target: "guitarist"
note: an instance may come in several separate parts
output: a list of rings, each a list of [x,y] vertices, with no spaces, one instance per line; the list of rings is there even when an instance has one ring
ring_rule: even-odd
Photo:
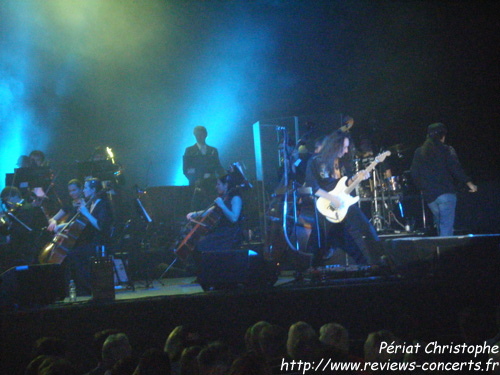
[[[351,153],[352,146],[349,134],[341,130],[337,130],[326,138],[320,152],[309,161],[306,176],[306,185],[311,187],[317,196],[320,191],[327,192],[333,190],[342,176],[350,176],[347,181],[348,186],[357,178],[369,179],[369,174],[363,169],[354,176],[351,171]],[[333,224],[327,221],[327,249],[334,243],[340,243],[348,254],[353,257],[358,265],[374,265],[381,252],[381,244],[375,229],[368,220],[357,204],[353,204],[349,208],[343,221],[337,224]],[[310,241],[313,246],[313,266],[321,266],[321,251],[314,244],[317,240],[317,231],[313,229]],[[333,207],[340,207],[343,201],[338,197],[332,195],[331,199]]]
[[[82,219],[88,221],[79,236],[74,248],[70,250],[64,261],[68,270],[68,276],[74,280],[77,287],[77,291],[79,295],[91,295],[90,266],[90,257],[97,255],[97,249],[103,246],[107,247],[110,242],[110,236],[113,219],[111,207],[106,195],[103,190],[101,181],[96,178],[87,178],[84,183],[83,192],[84,199],[80,199],[77,209]]]

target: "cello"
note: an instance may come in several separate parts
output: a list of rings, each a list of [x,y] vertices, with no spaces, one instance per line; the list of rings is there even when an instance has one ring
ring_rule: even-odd
[[[200,220],[194,220],[191,217],[188,225],[193,222],[195,225],[174,250],[174,252],[179,259],[185,261],[195,248],[200,238],[215,228],[224,214],[220,208],[216,204],[212,204],[209,208],[202,212]],[[233,163],[230,170],[229,174],[232,179],[235,186],[224,193],[221,197],[223,201],[227,200],[231,193],[240,188],[251,187],[251,184],[246,179],[243,174],[241,167],[238,163]]]
[[[199,220],[190,219],[188,224],[192,223],[196,224],[194,226],[177,247],[174,252],[179,259],[185,261],[194,250],[200,238],[212,230],[218,223],[224,213],[214,204],[213,204],[201,214],[201,219]]]
[[[68,253],[75,245],[81,234],[89,222],[88,218],[78,211],[63,227],[53,238],[52,241],[45,245],[39,255],[38,259],[40,264],[52,264],[50,263],[61,264],[64,260]],[[83,205],[88,208],[90,204],[98,199],[106,193],[107,189],[102,189],[87,201],[83,200],[84,204]]]

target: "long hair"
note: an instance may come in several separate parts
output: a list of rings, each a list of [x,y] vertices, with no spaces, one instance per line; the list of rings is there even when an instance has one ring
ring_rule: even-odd
[[[349,133],[338,130],[328,136],[323,143],[323,147],[319,155],[320,159],[325,165],[326,171],[329,173],[333,173],[334,163],[335,160],[342,151],[344,147],[344,139],[350,139]],[[351,152],[352,148],[352,144],[350,141],[349,146],[349,151],[346,157],[352,154]]]
[[[440,123],[431,124],[428,128],[428,134],[426,139],[422,147],[422,153],[423,157],[427,160],[432,160],[438,157],[442,152],[443,148],[443,144],[440,140],[447,134],[447,130],[444,124]]]

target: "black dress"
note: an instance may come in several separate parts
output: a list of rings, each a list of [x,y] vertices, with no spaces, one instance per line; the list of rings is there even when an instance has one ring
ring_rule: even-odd
[[[243,215],[240,213],[239,219],[233,223],[222,213],[221,219],[215,228],[201,239],[200,240],[197,245],[197,249],[199,252],[231,250],[238,249],[241,244],[243,236],[242,233],[242,224],[241,224]],[[242,197],[237,193],[233,194],[230,194],[224,202],[230,211],[232,208],[231,201],[234,196]],[[217,206],[215,209],[219,209]]]
[[[108,200],[105,198],[96,201],[96,203],[90,214],[97,219],[100,230],[96,229],[91,223],[87,223],[80,235],[74,247],[67,255],[64,262],[67,268],[67,278],[74,280],[77,287],[77,293],[80,295],[91,295],[90,262],[90,258],[97,255],[102,245],[108,247],[110,243],[110,235],[113,219],[111,207]]]

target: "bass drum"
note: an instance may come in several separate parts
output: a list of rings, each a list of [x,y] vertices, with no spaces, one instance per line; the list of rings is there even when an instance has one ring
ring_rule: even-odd
[[[400,179],[401,183],[401,189],[402,193],[406,195],[410,195],[419,194],[419,190],[414,183],[411,176],[411,172],[408,170],[403,172]]]
[[[385,188],[387,192],[392,193],[397,193],[401,192],[401,188],[400,177],[396,176],[392,176],[392,177],[385,178],[384,185]]]

